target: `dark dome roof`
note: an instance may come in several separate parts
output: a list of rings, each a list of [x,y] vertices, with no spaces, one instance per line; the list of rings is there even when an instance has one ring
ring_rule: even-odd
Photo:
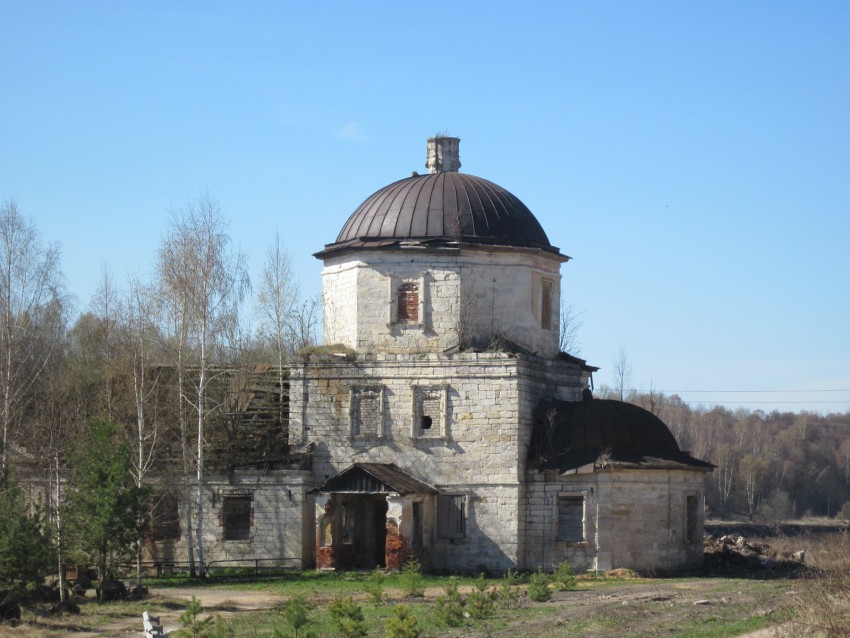
[[[464,173],[446,171],[408,177],[380,189],[364,201],[348,219],[334,243],[327,246],[317,257],[348,248],[393,246],[405,242],[436,244],[451,242],[537,248],[560,254],[558,248],[551,245],[541,225],[527,207],[513,194],[488,180]]]
[[[591,399],[583,401],[543,401],[538,405],[529,457],[541,469],[575,469],[584,465],[598,463],[601,457],[613,465],[633,467],[660,467],[685,466],[702,469],[711,469],[711,465],[693,458],[686,452],[681,451],[671,431],[658,417],[638,406],[620,401]]]

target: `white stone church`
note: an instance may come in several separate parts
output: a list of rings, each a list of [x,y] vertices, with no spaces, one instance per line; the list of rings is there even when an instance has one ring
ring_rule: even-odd
[[[593,366],[558,349],[561,267],[570,259],[551,243],[535,216],[517,197],[492,182],[460,171],[458,138],[438,137],[428,140],[426,174],[404,178],[371,194],[348,219],[334,242],[315,255],[323,261],[324,341],[326,354],[303,355],[291,368],[289,390],[289,446],[311,456],[309,470],[235,471],[210,482],[208,508],[219,513],[219,526],[209,526],[205,550],[209,560],[294,557],[305,567],[348,569],[396,568],[412,553],[428,569],[459,571],[551,568],[566,559],[578,571],[627,567],[640,570],[679,571],[702,564],[704,476],[713,467],[680,450],[668,428],[653,415],[633,405],[591,398]],[[152,543],[150,556],[176,555],[185,542],[179,538]]]

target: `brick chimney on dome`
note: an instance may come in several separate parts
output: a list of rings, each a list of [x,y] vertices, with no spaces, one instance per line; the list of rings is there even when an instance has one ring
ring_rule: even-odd
[[[461,165],[459,158],[459,146],[460,138],[443,136],[436,136],[427,140],[427,152],[426,167],[431,174],[441,172],[458,172]]]

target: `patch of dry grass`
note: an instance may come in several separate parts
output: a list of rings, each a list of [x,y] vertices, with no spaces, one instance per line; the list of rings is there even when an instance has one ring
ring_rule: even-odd
[[[820,537],[816,543],[809,543],[807,548],[806,563],[811,568],[792,593],[791,613],[792,619],[786,629],[786,636],[814,636],[826,638],[847,638],[850,634],[850,534],[845,531],[833,535]]]

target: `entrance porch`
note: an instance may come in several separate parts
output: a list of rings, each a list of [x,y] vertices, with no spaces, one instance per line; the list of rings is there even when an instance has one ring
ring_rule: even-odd
[[[411,554],[426,564],[430,547],[429,536],[426,531],[437,489],[411,476],[393,464],[357,463],[344,470],[313,490],[316,495],[316,564],[318,569],[361,569],[370,570],[380,566],[389,570],[398,570]]]

